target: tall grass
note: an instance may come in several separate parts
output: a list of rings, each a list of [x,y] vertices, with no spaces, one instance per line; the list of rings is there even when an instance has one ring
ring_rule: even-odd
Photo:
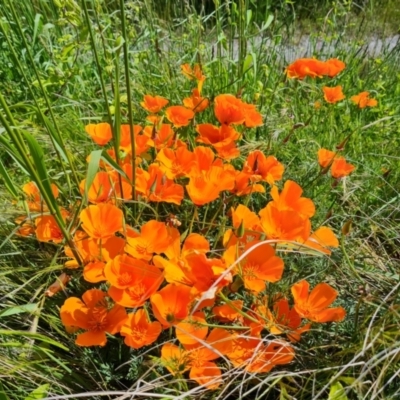
[[[24,2],[5,0],[0,7],[1,76],[0,85],[0,173],[2,178],[0,224],[0,399],[132,398],[275,399],[395,399],[400,394],[400,320],[399,316],[400,176],[400,48],[398,43],[384,44],[378,55],[365,46],[375,33],[393,35],[395,3],[336,2],[315,14],[310,2],[292,5],[287,2],[265,2],[216,0],[212,3],[184,1],[88,1],[68,0]],[[342,237],[343,245],[331,258],[313,261],[303,256],[291,256],[287,260],[291,273],[286,279],[287,286],[305,275],[312,281],[324,280],[340,288],[341,303],[349,313],[344,323],[315,330],[295,346],[300,355],[290,370],[283,368],[261,377],[230,369],[224,373],[225,384],[216,392],[206,392],[183,378],[174,384],[154,356],[158,348],[128,352],[117,338],[111,339],[112,348],[78,348],[59,320],[59,309],[66,297],[75,295],[90,287],[76,275],[65,291],[50,299],[43,294],[64,267],[60,247],[18,237],[13,220],[23,211],[22,184],[34,179],[42,192],[50,212],[59,220],[68,242],[69,232],[49,185],[54,182],[60,190],[62,202],[78,209],[82,206],[76,183],[95,174],[101,157],[111,162],[103,152],[87,167],[85,157],[94,148],[87,138],[83,126],[90,122],[110,121],[117,147],[120,122],[141,123],[146,115],[139,105],[144,93],[160,94],[177,103],[191,88],[180,74],[180,64],[201,62],[208,79],[203,90],[210,99],[222,92],[242,95],[247,102],[255,101],[264,116],[264,125],[246,137],[241,149],[260,149],[274,155],[288,167],[285,178],[296,180],[317,204],[317,223],[329,223],[338,233],[346,222],[353,221],[350,233]],[[313,105],[323,97],[315,82],[288,82],[283,72],[289,61],[306,54],[324,59],[334,56],[344,60],[349,66],[339,80],[350,95],[369,89],[379,100],[379,108],[360,112],[348,104],[316,110]],[[332,148],[350,136],[346,155],[357,168],[356,173],[340,187],[332,188],[328,179],[317,171],[316,152],[321,147]],[[140,204],[132,206],[133,217],[145,214]],[[261,195],[249,207],[265,204],[267,198]],[[181,219],[192,218],[184,211]]]

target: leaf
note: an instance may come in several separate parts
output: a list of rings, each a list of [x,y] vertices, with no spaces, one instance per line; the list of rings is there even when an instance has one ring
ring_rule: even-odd
[[[16,199],[18,199],[18,193],[16,188],[3,164],[0,159],[0,174],[2,177],[6,188],[11,195]]]
[[[0,400],[9,400],[9,398],[6,394],[4,389],[0,381]]]
[[[90,156],[90,160],[88,166],[86,176],[85,186],[84,191],[85,189],[84,195],[86,200],[88,197],[88,192],[93,182],[99,167],[99,163],[102,156],[103,150],[96,150],[91,152]]]
[[[37,14],[35,15],[34,24],[34,29],[32,41],[32,46],[34,46],[38,32],[40,21],[42,16],[41,14]]]
[[[341,383],[337,381],[332,384],[330,390],[328,400],[348,400],[348,398],[343,387]]]
[[[15,306],[7,308],[1,311],[0,312],[0,318],[13,315],[27,312],[31,313],[35,311],[38,307],[38,303],[29,303],[31,304],[27,304],[19,306]]]
[[[105,150],[102,151],[102,156],[101,158],[108,164],[116,170],[121,176],[129,181],[130,181],[129,177],[127,175],[115,161]]]
[[[49,200],[50,204],[48,204],[49,209],[57,210],[57,214],[61,215],[59,212],[59,208],[55,198],[52,191],[50,179],[44,161],[44,154],[42,149],[39,145],[35,138],[28,132],[22,131],[26,139],[30,152],[31,157],[37,173],[40,182],[35,182],[38,186],[39,189],[43,189],[44,193],[41,194]]]
[[[30,393],[24,400],[37,400],[44,399],[47,395],[48,390],[49,388],[49,384],[43,384]]]
[[[264,30],[268,29],[269,25],[270,26],[274,19],[274,17],[271,13],[267,18],[267,20],[266,21],[262,23],[262,26],[260,32],[264,31]]]
[[[245,74],[250,68],[252,64],[253,60],[253,58],[251,54],[248,54],[245,59],[243,65],[243,70]]]
[[[60,343],[45,336],[37,333],[31,333],[27,331],[23,331],[6,329],[0,329],[0,335],[5,336],[20,336],[42,341],[42,342],[47,343],[54,346],[66,351],[69,351],[69,349]]]

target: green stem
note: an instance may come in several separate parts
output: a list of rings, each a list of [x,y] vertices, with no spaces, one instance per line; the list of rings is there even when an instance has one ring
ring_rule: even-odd
[[[40,87],[48,110],[55,127],[60,145],[65,150],[65,154],[68,160],[68,161],[75,182],[78,188],[79,187],[80,181],[78,177],[73,163],[71,157],[69,153],[66,149],[63,139],[54,115],[50,102],[38,71],[34,60],[20,23],[15,11],[12,1],[9,1],[9,5],[18,29],[21,38],[24,44],[26,51],[28,57],[35,74]],[[53,145],[65,174],[67,175],[66,171],[65,171],[61,156],[58,150],[56,145],[52,134],[49,134]],[[35,97],[33,96],[36,105],[40,116],[45,126],[46,126],[45,119],[43,114],[39,106],[36,101]],[[30,83],[27,81],[28,87],[30,87]]]
[[[129,62],[128,43],[128,39],[126,29],[126,22],[124,4],[124,0],[120,0],[121,19],[122,29],[122,33],[124,40],[123,48],[124,52],[124,59],[125,77],[127,94],[128,110],[128,114],[130,130],[131,149],[132,165],[132,200],[136,200],[136,150],[134,134],[133,119],[132,102],[131,85],[129,71]],[[133,215],[135,218],[136,212],[136,204],[134,201],[133,206]]]

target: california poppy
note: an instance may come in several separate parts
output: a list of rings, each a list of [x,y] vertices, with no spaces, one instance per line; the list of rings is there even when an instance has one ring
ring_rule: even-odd
[[[332,287],[325,283],[319,283],[309,294],[309,283],[305,280],[303,280],[293,285],[291,290],[295,303],[295,309],[301,317],[306,318],[311,321],[322,323],[323,322],[339,321],[343,320],[346,314],[345,310],[341,307],[332,308],[328,308],[335,300],[338,294]]]
[[[88,201],[95,204],[99,203],[108,202],[111,198],[114,191],[113,186],[111,183],[110,177],[108,173],[104,171],[99,171],[95,176],[89,189],[87,193],[88,195]],[[79,188],[82,195],[85,193],[86,179],[85,179],[80,182]]]
[[[214,110],[216,117],[221,124],[229,125],[230,124],[241,124],[245,122],[246,117],[244,108],[241,100],[230,94],[222,94],[215,97],[214,102]]]
[[[82,296],[82,302],[79,298],[71,297],[66,300],[60,311],[61,319],[62,323],[68,328],[69,327],[84,329],[86,332],[78,334],[75,343],[81,346],[93,346],[97,345],[104,346],[107,340],[106,333],[113,334],[119,332],[122,323],[127,316],[124,308],[118,305],[114,305],[109,311],[106,299],[106,294],[100,290],[96,289],[92,289],[85,292]]]
[[[318,149],[318,161],[321,168],[325,168],[329,166],[333,161],[336,156],[337,153],[328,150],[323,148],[322,147],[319,151]]]
[[[134,258],[128,255],[125,254],[115,257],[115,258],[107,263],[104,269],[104,274],[107,280],[111,285],[108,294],[116,303],[126,307],[133,308],[142,306],[146,301],[152,295],[157,291],[163,280],[162,272],[158,268],[143,261]]]
[[[156,159],[160,165],[160,170],[164,172],[166,177],[169,179],[173,179],[178,178],[189,175],[192,169],[195,162],[194,154],[185,147],[181,146],[175,150],[168,148],[161,149],[157,154]]]
[[[158,321],[150,322],[145,310],[140,309],[133,313],[127,315],[129,316],[125,320],[121,327],[120,333],[124,338],[124,343],[128,346],[137,349],[153,343],[156,341],[162,330],[162,326]]]
[[[346,64],[342,61],[338,59],[334,58],[326,61],[325,64],[327,67],[327,71],[325,72],[330,78],[334,77],[344,70],[346,66]]]
[[[154,315],[161,324],[165,327],[169,327],[177,324],[183,320],[188,316],[191,297],[190,293],[191,291],[190,287],[178,284],[169,284],[158,292],[152,295],[150,299]]]
[[[266,287],[265,282],[276,282],[280,280],[283,273],[284,265],[283,260],[279,257],[275,256],[275,251],[273,247],[266,243],[262,244],[258,241],[251,241],[245,245],[243,249],[237,255],[239,256],[245,252],[250,251],[247,255],[235,268],[235,273],[239,275],[243,281],[245,288],[257,293],[263,291]],[[227,261],[228,265],[233,263],[236,259],[237,250],[234,245],[232,246],[225,252],[224,257]]]
[[[190,109],[196,113],[202,112],[203,111],[207,108],[209,104],[209,100],[208,99],[201,96],[198,88],[196,88],[192,90],[192,94],[190,97],[186,98],[183,99],[183,103],[186,108]]]
[[[112,138],[112,134],[111,127],[109,123],[101,123],[97,124],[89,124],[85,126],[85,130],[90,136],[95,143],[101,146],[103,146],[107,144],[111,139]]]
[[[333,162],[331,168],[331,173],[334,178],[339,179],[348,175],[355,170],[355,166],[349,163],[347,163],[344,157],[337,157]]]
[[[83,228],[89,236],[95,239],[105,239],[113,235],[123,227],[123,213],[119,208],[111,204],[102,203],[95,205],[91,205],[81,211],[80,218]]]
[[[166,251],[170,243],[170,237],[165,223],[159,222],[154,220],[150,220],[141,227],[141,233],[134,236],[127,234],[127,244],[125,249],[127,253],[138,259],[150,261],[154,254],[160,254]]]
[[[26,197],[28,209],[32,211],[44,212],[48,210],[47,206],[43,200],[40,192],[35,182],[31,181],[22,186],[22,190]],[[59,195],[59,191],[56,185],[52,183],[51,188],[53,194],[56,199]]]
[[[324,86],[323,89],[324,95],[324,99],[329,103],[333,104],[342,100],[346,97],[343,93],[341,84],[340,86],[332,87],[328,87]]]
[[[139,174],[136,177],[136,189],[139,194],[150,201],[172,203],[180,205],[184,195],[184,190],[182,186],[175,183],[172,179],[168,179],[163,171],[158,164],[150,164],[148,171],[138,169]]]
[[[260,150],[254,150],[256,151],[250,152],[244,164],[243,168],[243,172],[251,176],[251,179],[256,182],[262,180],[267,182],[272,185],[283,177],[284,167],[275,157],[271,156],[266,157]]]
[[[155,96],[148,95],[144,95],[144,101],[139,103],[141,106],[148,111],[154,114],[158,113],[162,108],[166,106],[169,102],[170,101],[165,98],[157,95]]]
[[[307,218],[311,218],[315,213],[315,206],[312,200],[301,196],[303,191],[301,187],[295,181],[287,180],[284,185],[283,189],[280,194],[276,186],[273,186],[270,193],[273,199],[271,203],[274,207],[276,207],[280,210],[290,210],[295,211],[302,217]],[[262,211],[260,211],[260,216],[262,216]]]
[[[367,91],[363,91],[365,92],[362,92],[357,95],[351,97],[351,101],[355,104],[360,108],[371,107],[376,107],[378,103],[376,99],[373,99],[369,97],[369,92]]]
[[[328,68],[326,64],[322,61],[316,59],[310,58],[302,58],[298,59],[288,66],[286,70],[286,73],[289,78],[294,78],[303,79],[307,76],[313,78],[317,77],[321,77],[324,75],[328,74]]]
[[[56,220],[54,216],[50,215],[40,215],[35,220],[36,229],[35,230],[36,236],[39,241],[47,242],[51,241],[55,243],[61,243],[64,237],[61,229]],[[62,210],[62,216],[64,221],[69,214],[66,210]]]
[[[166,109],[166,116],[169,121],[175,126],[173,127],[180,127],[187,126],[193,118],[195,114],[194,113],[193,111],[183,106],[171,106]]]

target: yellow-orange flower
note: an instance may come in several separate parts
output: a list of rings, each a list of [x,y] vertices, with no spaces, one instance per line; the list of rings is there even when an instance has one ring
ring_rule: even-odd
[[[376,99],[373,99],[369,97],[369,92],[367,91],[363,91],[365,92],[362,92],[357,95],[351,97],[352,102],[358,106],[359,108],[372,107],[376,107],[378,103]]]
[[[333,104],[342,100],[346,97],[344,94],[342,90],[342,86],[340,84],[339,86],[333,87],[328,87],[324,86],[323,89],[324,95],[324,99],[329,103]]]
[[[349,163],[347,163],[344,157],[337,157],[333,162],[331,168],[331,173],[334,178],[339,179],[348,175],[355,170],[355,166]]]
[[[187,126],[193,118],[195,114],[194,113],[193,111],[183,106],[171,106],[166,109],[166,116],[169,121],[175,126],[173,127],[180,127]]]
[[[100,123],[98,124],[89,124],[85,126],[85,130],[90,136],[95,143],[101,146],[105,145],[111,140],[112,136],[112,132],[111,127],[109,123]]]
[[[309,294],[309,284],[305,279],[293,285],[291,289],[295,304],[295,309],[301,317],[306,318],[311,321],[322,323],[324,322],[339,321],[343,320],[346,314],[345,310],[341,307],[332,308],[328,308],[335,300],[338,294],[331,286],[325,283],[319,283]]]
[[[143,309],[139,309],[135,313],[129,314],[127,319],[124,322],[121,328],[120,334],[124,337],[124,343],[128,346],[137,349],[153,343],[156,341],[162,330],[162,327],[160,323],[156,321],[152,322],[149,322],[148,317]]]
[[[170,101],[165,98],[157,95],[155,96],[148,95],[144,95],[144,101],[139,104],[145,109],[151,113],[155,114],[159,112],[162,108],[166,106],[169,102]]]
[[[118,333],[123,322],[127,316],[124,308],[118,305],[114,305],[109,311],[106,299],[106,294],[100,290],[96,289],[92,289],[85,292],[82,297],[83,301],[75,297],[68,298],[65,302],[60,311],[62,323],[68,328],[78,328],[86,330],[86,332],[78,334],[75,343],[80,346],[103,346],[107,343],[106,333],[113,334]]]
[[[82,227],[89,236],[95,239],[105,239],[113,236],[116,232],[121,230],[123,226],[123,213],[119,208],[111,204],[101,203],[102,204],[92,205],[82,210],[80,216],[80,220],[82,224]]]

